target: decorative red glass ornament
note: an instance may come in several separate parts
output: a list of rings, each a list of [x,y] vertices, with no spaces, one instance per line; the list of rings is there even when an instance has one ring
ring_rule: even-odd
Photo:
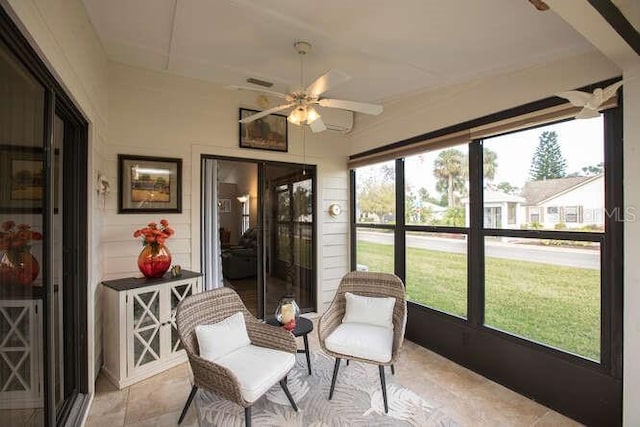
[[[30,252],[26,251],[13,252],[5,251],[4,253],[0,252],[0,283],[16,285],[22,285],[26,286],[31,284],[37,277],[39,273],[39,264],[36,258]]]
[[[157,278],[163,276],[170,267],[171,266],[172,258],[168,248],[163,244],[146,244],[138,257],[138,266],[143,275],[148,278]]]

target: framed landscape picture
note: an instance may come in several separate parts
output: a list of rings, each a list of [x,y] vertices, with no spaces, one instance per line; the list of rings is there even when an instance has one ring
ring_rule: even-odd
[[[0,145],[0,212],[26,212],[37,213],[42,212],[44,184],[43,161],[43,151],[41,147],[25,146]]]
[[[288,146],[287,117],[283,115],[271,114],[246,124],[239,123],[239,146],[242,148],[248,148],[287,152]],[[248,117],[260,111],[240,108],[240,119]]]
[[[118,208],[118,213],[145,213],[149,212],[168,213],[181,213],[181,169],[182,159],[126,155],[120,154],[118,158],[118,187],[119,191]]]

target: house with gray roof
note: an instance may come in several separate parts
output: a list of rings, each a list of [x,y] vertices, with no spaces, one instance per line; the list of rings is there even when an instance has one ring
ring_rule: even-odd
[[[559,228],[578,229],[587,226],[598,228],[603,227],[604,221],[604,175],[569,177],[537,181],[526,182],[519,195],[508,194],[491,188],[485,188],[483,193],[484,219],[484,228],[521,228],[521,226],[535,224],[544,229],[555,229]],[[469,197],[460,199],[465,208],[466,222],[469,226]]]
[[[591,176],[570,177],[537,181],[530,181],[525,184],[520,195],[526,200],[522,205],[524,222],[530,224],[538,223],[544,228],[549,229],[565,227],[569,229],[575,229],[587,226],[603,227],[604,221],[604,178],[603,174]]]

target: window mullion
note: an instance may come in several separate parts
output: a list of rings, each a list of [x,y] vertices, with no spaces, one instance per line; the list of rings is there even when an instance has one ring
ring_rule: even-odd
[[[484,322],[484,249],[483,220],[483,173],[482,140],[476,140],[469,144],[469,198],[470,202],[469,215],[468,254],[467,258],[468,272],[467,287],[468,299],[468,322],[475,327],[481,327]]]
[[[396,218],[396,225],[394,231],[394,267],[395,273],[402,281],[406,283],[406,251],[405,214],[405,187],[404,164],[404,158],[400,158],[395,160],[395,168]]]

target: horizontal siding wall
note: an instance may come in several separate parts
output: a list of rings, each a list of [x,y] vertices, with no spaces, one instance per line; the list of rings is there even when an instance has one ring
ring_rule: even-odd
[[[226,90],[209,83],[139,69],[113,63],[110,68],[110,142],[105,153],[105,173],[111,182],[114,190],[106,201],[101,239],[104,251],[104,280],[139,275],[136,262],[141,248],[140,240],[132,238],[133,232],[148,222],[166,218],[177,233],[166,242],[174,261],[186,269],[200,271],[200,160],[202,155],[209,155],[317,165],[317,248],[318,310],[322,310],[330,300],[342,275],[346,274],[348,263],[348,178],[346,148],[346,136],[330,132],[303,135],[301,127],[289,126],[287,153],[238,148],[238,111],[240,107],[255,108],[256,94]],[[118,154],[128,154],[179,158],[183,161],[182,184],[182,214],[117,214],[117,158]],[[339,203],[344,211],[334,219],[327,212],[331,203]]]

